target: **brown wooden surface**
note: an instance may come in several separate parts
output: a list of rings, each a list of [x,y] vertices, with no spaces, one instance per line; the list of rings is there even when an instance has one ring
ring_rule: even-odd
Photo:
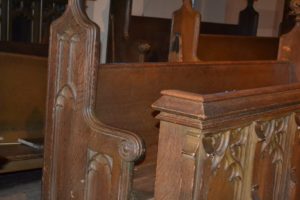
[[[46,93],[46,85],[47,59],[45,58],[18,54],[0,53],[0,72],[1,76],[0,81],[0,85],[1,105],[0,103],[1,112],[0,116],[1,132],[6,131],[15,131],[28,130],[26,131],[42,130],[44,122]]]
[[[286,188],[282,184],[288,182],[292,185],[288,173],[291,168],[292,141],[295,137],[295,112],[299,109],[300,85],[294,83],[297,78],[293,72],[298,66],[286,61],[260,61],[189,63],[128,64],[100,65],[97,75],[99,41],[97,28],[87,19],[82,10],[80,0],[70,0],[66,13],[52,25],[48,78],[48,91],[47,102],[43,199],[130,199],[135,189],[142,190],[148,197],[153,192],[154,170],[156,154],[158,130],[158,121],[153,118],[157,113],[150,109],[151,103],[158,97],[160,90],[170,89],[183,90],[187,92],[166,92],[154,107],[159,111],[164,111],[158,116],[162,120],[161,127],[156,188],[156,199],[217,199],[221,197],[229,199],[251,199],[251,195],[255,196],[271,192],[267,199],[284,199],[285,195],[291,195],[295,187]],[[259,163],[254,167],[271,166],[272,175],[257,183],[263,188],[259,190],[251,181],[253,156],[257,154],[253,144],[259,140],[265,146],[280,145],[285,151],[279,155],[267,155],[268,159],[275,157],[277,161],[283,163],[278,169],[268,161]],[[144,146],[141,138],[145,140],[147,151],[143,162]],[[264,131],[267,126],[275,127],[274,131]],[[268,183],[276,188],[272,191],[268,187]],[[257,131],[258,139],[253,136]],[[245,173],[240,167],[245,167]],[[125,29],[123,33],[127,37]]]
[[[39,137],[43,136],[46,94],[47,58],[25,55],[0,52],[0,97],[1,101],[0,106],[0,136],[1,138],[0,143],[13,143],[17,142],[18,138]],[[0,144],[0,156],[8,160],[0,169],[0,173],[11,172],[36,168],[42,168],[42,163],[41,152],[39,152],[39,157],[33,157],[28,160],[27,153],[22,151],[33,151],[29,148],[21,148],[17,145],[9,146]],[[10,156],[11,153],[20,154],[14,156]]]

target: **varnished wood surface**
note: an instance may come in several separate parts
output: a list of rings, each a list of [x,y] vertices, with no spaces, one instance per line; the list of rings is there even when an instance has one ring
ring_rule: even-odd
[[[244,89],[289,83],[291,79],[289,76],[289,68],[286,62],[254,62],[240,62],[234,63],[230,62],[226,62],[199,64],[169,64],[165,63],[153,64],[130,64],[100,65],[98,77],[98,82],[95,113],[98,118],[103,122],[110,125],[132,131],[140,135],[145,141],[147,150],[145,160],[137,165],[135,173],[143,175],[148,178],[149,183],[139,177],[142,175],[137,175],[137,179],[134,183],[134,188],[153,192],[153,188],[150,187],[154,180],[156,157],[158,134],[158,121],[154,119],[155,113],[149,106],[159,97],[159,92],[165,88],[172,89],[178,88],[192,92],[200,92],[206,94],[213,92],[220,92]],[[255,76],[255,81],[252,80]]]
[[[217,199],[221,198],[238,200],[243,199],[247,200],[257,196],[272,200],[281,200],[292,195],[297,190],[294,183],[288,175],[296,158],[292,154],[297,125],[295,119],[299,108],[299,85],[296,74],[292,73],[298,67],[293,60],[279,61],[264,61],[185,63],[131,64],[99,65],[99,31],[86,17],[82,10],[81,0],[70,0],[66,13],[52,25],[48,78],[48,83],[43,196],[44,200],[69,199],[128,199],[134,196],[133,189],[139,189],[147,195],[153,193],[153,182],[156,177],[156,200],[169,199]],[[168,92],[153,106],[159,111],[160,127],[157,173],[152,173],[155,163],[158,129],[158,121],[153,118],[157,113],[150,109],[151,104],[161,90],[167,89],[184,90],[185,92]],[[259,169],[270,169],[267,174]],[[255,146],[259,141],[262,145]],[[135,169],[133,164],[139,164]],[[133,182],[133,172],[136,178]],[[257,158],[259,163],[253,162]],[[264,153],[267,158],[263,159]]]
[[[82,0],[70,0],[64,15],[52,24],[51,29],[47,96],[44,163],[43,182],[43,200],[68,199],[103,199],[129,199],[131,195],[132,183],[132,176],[134,161],[140,158],[144,152],[143,142],[139,136],[131,132],[107,126],[98,121],[94,115],[97,74],[96,69],[99,62],[99,28],[90,21],[82,9]]]

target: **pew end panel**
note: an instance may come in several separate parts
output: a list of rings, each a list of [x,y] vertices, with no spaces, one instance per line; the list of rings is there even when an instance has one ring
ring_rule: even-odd
[[[161,120],[158,153],[157,173],[155,187],[155,199],[217,199],[221,198],[228,199],[297,199],[299,195],[299,185],[295,183],[300,179],[294,173],[300,166],[295,161],[297,154],[295,156],[295,149],[299,149],[299,131],[297,131],[297,121],[300,109],[300,86],[297,82],[293,84],[215,94],[201,95],[179,91],[162,91],[162,97],[153,104],[153,109],[161,111],[157,118]]]
[[[88,20],[87,16],[82,12],[80,0],[70,0],[64,15],[52,24],[51,29],[48,76],[48,85],[46,119],[43,186],[43,199],[95,199],[101,193],[101,199],[127,199],[131,196],[132,170],[134,161],[140,157],[144,151],[143,143],[139,137],[132,133],[109,127],[97,121],[93,113],[95,98],[95,85],[97,78],[96,67],[99,61],[99,31],[94,23]]]

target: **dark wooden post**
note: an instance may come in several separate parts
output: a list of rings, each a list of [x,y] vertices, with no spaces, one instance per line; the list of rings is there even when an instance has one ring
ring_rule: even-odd
[[[124,56],[121,52],[126,52],[130,49],[128,41],[129,37],[129,30],[131,14],[132,0],[112,0],[111,2],[110,15],[110,23],[108,41],[111,44],[108,44],[108,50],[107,54],[108,62],[112,62],[125,61],[126,63],[126,59]]]
[[[8,0],[2,0],[0,7],[1,6],[0,10],[1,8],[1,37],[0,39],[4,41],[8,40],[8,33],[7,35],[8,27]]]
[[[256,36],[258,27],[259,19],[259,13],[253,8],[254,0],[248,0],[248,3],[246,8],[240,12],[239,18],[239,22],[240,34],[243,35],[249,35]]]

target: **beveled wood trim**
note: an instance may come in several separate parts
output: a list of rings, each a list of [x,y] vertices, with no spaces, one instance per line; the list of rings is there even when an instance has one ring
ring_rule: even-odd
[[[294,84],[284,85],[279,86],[228,92],[208,95],[202,95],[180,91],[162,91],[162,97],[155,102],[152,106],[154,109],[162,112],[156,117],[161,120],[165,120],[170,122],[174,122],[197,128],[208,129],[217,129],[223,127],[224,125],[234,127],[238,126],[242,123],[255,120],[262,116],[267,117],[283,112],[290,112],[296,109],[300,108],[300,86],[299,82]]]

